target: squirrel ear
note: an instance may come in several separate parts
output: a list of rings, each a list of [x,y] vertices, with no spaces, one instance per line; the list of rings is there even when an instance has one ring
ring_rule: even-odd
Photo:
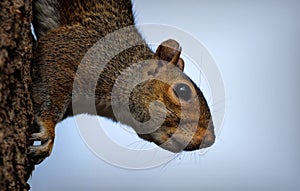
[[[181,50],[181,48],[178,42],[172,39],[169,39],[169,40],[162,42],[157,49],[155,54],[154,55],[154,59],[167,61],[168,62],[178,67],[182,70],[184,69],[184,63],[183,59],[180,58]]]
[[[179,60],[176,65],[178,67],[183,71],[184,69],[184,60],[181,58],[179,58]]]

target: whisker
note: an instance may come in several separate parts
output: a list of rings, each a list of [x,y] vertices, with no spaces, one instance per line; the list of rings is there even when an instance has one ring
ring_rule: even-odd
[[[170,160],[161,166],[160,173],[162,173],[162,174],[166,172],[167,168],[169,168],[171,166],[171,162],[172,164],[174,160],[177,159],[178,155],[177,153],[174,158]]]
[[[145,146],[149,144],[149,143],[145,141],[142,142],[145,142],[141,145],[140,150],[145,150],[143,149],[147,147]]]
[[[196,152],[193,152],[193,158],[195,162],[196,165],[197,163],[197,159]]]
[[[134,142],[127,145],[125,146],[132,149],[137,150],[138,146],[144,142],[143,140],[137,140],[139,141],[134,141]],[[134,146],[135,144],[135,148]]]
[[[220,104],[225,102],[225,99],[222,99],[218,100],[211,104],[209,104],[210,108],[212,106],[213,107]]]

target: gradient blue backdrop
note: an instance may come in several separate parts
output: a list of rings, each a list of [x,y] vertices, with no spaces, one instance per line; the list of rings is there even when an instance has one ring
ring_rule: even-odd
[[[89,151],[81,139],[72,119],[67,120],[59,124],[56,129],[57,134],[52,155],[36,168],[30,180],[31,191],[65,190],[162,190],[258,190],[300,190],[300,157],[299,140],[300,130],[298,121],[299,113],[300,51],[300,1],[295,0],[229,1],[214,0],[186,1],[179,0],[167,1],[143,1],[135,0],[135,7],[138,23],[155,23],[166,24],[178,27],[190,33],[205,45],[213,56],[221,72],[225,84],[226,96],[226,109],[224,125],[218,134],[217,141],[210,151],[203,155],[186,153],[163,166],[148,170],[127,170],[112,166],[102,161]],[[119,126],[115,124],[114,130],[118,131]]]

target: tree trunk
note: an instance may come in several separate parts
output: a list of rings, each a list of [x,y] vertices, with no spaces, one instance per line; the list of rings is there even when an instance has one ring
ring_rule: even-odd
[[[31,143],[28,138],[34,125],[32,103],[29,90],[31,81],[30,74],[30,68],[32,53],[32,37],[30,28],[31,16],[31,0],[1,0],[0,3],[0,191],[29,190],[29,186],[27,181],[34,167],[27,157],[28,147]]]

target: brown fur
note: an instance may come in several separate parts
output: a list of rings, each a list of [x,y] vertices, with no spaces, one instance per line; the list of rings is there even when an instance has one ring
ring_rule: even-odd
[[[141,138],[155,143],[164,148],[173,152],[179,152],[183,150],[195,150],[210,146],[214,141],[215,137],[209,108],[201,91],[183,72],[184,62],[180,57],[181,49],[178,43],[172,39],[161,43],[155,54],[151,51],[136,29],[127,34],[118,37],[123,42],[130,42],[138,39],[144,43],[122,52],[111,60],[105,67],[98,80],[95,92],[97,114],[115,120],[119,118],[114,114],[111,104],[112,99],[111,94],[114,84],[118,84],[121,88],[117,89],[116,95],[119,100],[116,104],[121,106],[126,101],[123,95],[129,92],[130,96],[129,105],[130,111],[136,121],[141,122],[148,122],[151,117],[149,108],[152,102],[159,99],[165,106],[167,116],[161,127],[150,133],[141,133],[141,127],[131,120],[120,117],[120,122],[130,125],[135,129]],[[41,145],[31,147],[31,155],[37,158],[37,162],[41,162],[43,158],[49,155],[53,146],[55,125],[66,117],[72,114],[72,108],[71,99],[74,80],[77,68],[86,53],[99,39],[116,30],[134,24],[131,1],[127,0],[121,2],[116,0],[105,1],[95,0],[74,0],[70,1],[56,0],[34,0],[34,24],[38,39],[37,45],[34,52],[34,63],[32,69],[32,76],[33,80],[32,93],[36,118],[41,127],[41,132],[32,135],[32,140],[42,140]],[[174,93],[174,86],[182,83],[192,90],[190,101],[180,100]],[[140,74],[151,78],[139,84],[131,91],[126,85],[137,75],[135,71],[140,71]],[[78,81],[82,89],[78,89],[78,94],[90,94],[94,92],[85,91],[85,87],[88,82],[88,78],[83,78]],[[164,107],[158,104],[153,106],[155,113],[163,114]],[[129,68],[127,76],[123,81],[116,81],[119,75]],[[97,70],[97,67],[84,71],[85,76],[93,76],[93,72]],[[107,45],[110,49],[115,45]],[[148,62],[144,61],[149,59],[155,59]],[[141,63],[136,65],[130,63]],[[161,145],[169,140],[167,144]],[[176,130],[177,134],[173,136]]]

